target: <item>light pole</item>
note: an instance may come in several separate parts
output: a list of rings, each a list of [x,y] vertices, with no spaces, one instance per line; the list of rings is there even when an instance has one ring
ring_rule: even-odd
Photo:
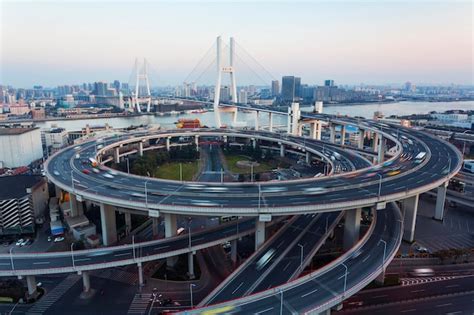
[[[147,185],[148,181],[149,180],[145,181],[144,185],[145,197],[145,202],[147,210],[148,210],[148,200]]]
[[[345,270],[344,283],[343,296],[345,297],[347,283],[348,267],[343,263],[342,262],[342,266],[344,266]]]
[[[13,258],[12,251],[14,248],[15,247],[11,247],[9,251],[10,255],[11,263],[12,270],[15,271]]]
[[[127,165],[127,173],[130,174],[129,159],[130,158],[126,157]]]
[[[183,163],[179,163],[180,173],[180,181],[183,181],[182,164]]]
[[[133,234],[132,236],[132,249],[134,261],[136,261],[136,256],[135,247],[135,243],[134,239],[135,237]]]
[[[221,183],[223,183],[224,175],[223,168],[221,168]]]
[[[154,303],[155,303],[157,298],[161,298],[162,296],[162,294],[158,294],[154,292],[152,301],[148,314],[148,315],[152,315],[151,314],[153,307]],[[155,292],[156,288],[154,288],[154,290]]]
[[[191,305],[191,309],[193,309],[194,308],[193,303],[193,290],[192,288],[197,285],[191,283],[190,286],[190,293]]]
[[[73,269],[75,269],[75,262],[73,249],[74,245],[74,243],[71,243],[71,256]]]
[[[258,208],[260,212],[261,202],[261,186],[259,182],[258,189]]]
[[[378,175],[380,179],[379,182],[378,196],[380,199],[381,194],[382,180],[383,176],[379,173],[377,173],[377,177]]]
[[[303,263],[304,247],[304,246],[298,243],[298,245],[300,248],[300,267],[302,273]]]
[[[253,173],[253,163],[252,161],[250,166],[251,168],[251,182],[253,182],[254,181],[253,176],[254,178]]]
[[[189,242],[189,248],[191,248],[191,244],[192,246],[191,241],[191,229],[192,228],[188,227],[188,232],[189,238],[188,236]]]

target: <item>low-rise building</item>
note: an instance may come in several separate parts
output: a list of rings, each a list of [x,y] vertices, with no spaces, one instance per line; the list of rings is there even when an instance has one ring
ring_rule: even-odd
[[[33,162],[42,158],[43,156],[43,151],[41,141],[41,136],[39,128],[31,126],[21,127],[0,126],[0,160],[4,167],[12,168],[29,165]]]

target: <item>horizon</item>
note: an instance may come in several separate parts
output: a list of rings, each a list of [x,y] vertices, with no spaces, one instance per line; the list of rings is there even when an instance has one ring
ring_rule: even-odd
[[[2,18],[0,84],[26,88],[35,85],[52,87],[99,81],[128,81],[136,57],[146,57],[158,74],[155,86],[179,86],[220,34],[226,43],[230,34],[280,82],[283,75],[301,76],[303,84],[320,85],[326,79],[332,79],[339,85],[360,86],[401,85],[408,81],[420,86],[451,85],[473,86],[474,82],[472,24],[472,2],[437,3],[422,1],[408,3],[401,1],[368,2],[353,1],[329,3],[325,2],[282,2],[234,3],[230,2],[198,4],[194,2],[142,2],[136,3],[119,1],[81,2],[20,2],[2,1],[0,7]],[[243,75],[237,85],[251,85]],[[238,19],[236,23],[227,18],[230,12]],[[137,15],[141,17],[141,23],[135,23]]]

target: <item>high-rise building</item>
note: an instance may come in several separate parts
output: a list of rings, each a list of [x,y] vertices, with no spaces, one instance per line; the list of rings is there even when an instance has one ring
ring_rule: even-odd
[[[272,83],[272,89],[271,93],[272,97],[275,97],[279,95],[280,93],[280,85],[278,80],[273,80]]]
[[[333,87],[334,85],[334,80],[325,80],[324,85],[329,87]]]
[[[231,98],[230,88],[227,86],[222,86],[220,92],[220,101],[223,102],[229,102]]]
[[[108,85],[106,82],[95,82],[94,85],[94,94],[96,95],[103,96],[107,95]]]
[[[120,91],[121,86],[120,81],[116,80],[115,81],[114,79],[113,86],[118,94],[119,90]]]
[[[282,86],[281,95],[283,100],[289,102],[291,102],[297,100],[302,97],[301,96],[301,78],[293,76],[284,76],[282,79]]]
[[[243,89],[241,90],[240,90],[239,94],[238,103],[243,104],[247,104],[248,102],[247,92]]]

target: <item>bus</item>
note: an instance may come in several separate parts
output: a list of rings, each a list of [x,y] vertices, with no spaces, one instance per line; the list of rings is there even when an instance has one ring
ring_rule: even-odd
[[[90,157],[89,160],[91,164],[93,167],[97,167],[98,165],[97,159],[96,161],[94,158]]]
[[[463,171],[471,173],[474,173],[474,161],[465,161],[463,167]]]

